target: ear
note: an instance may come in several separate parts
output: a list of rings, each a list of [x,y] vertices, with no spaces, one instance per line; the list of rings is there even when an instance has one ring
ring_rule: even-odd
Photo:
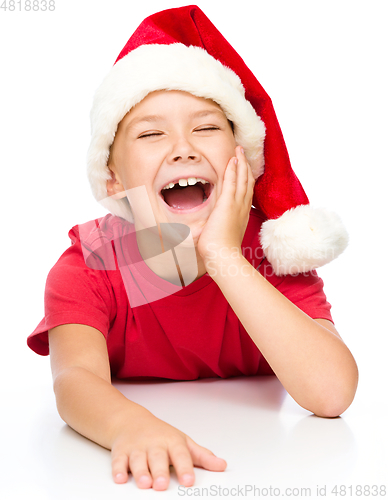
[[[106,182],[107,195],[115,199],[119,199],[125,197],[126,193],[118,175],[110,168],[109,169],[111,177]]]

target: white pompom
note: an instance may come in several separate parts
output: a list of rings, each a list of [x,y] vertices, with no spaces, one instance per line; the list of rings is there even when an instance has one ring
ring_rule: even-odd
[[[340,218],[336,213],[320,208],[314,208],[309,205],[300,205],[283,213],[279,218],[265,221],[262,225],[260,233],[260,240],[264,253],[277,275],[296,274],[309,271],[322,266],[336,258],[344,251],[348,243],[349,236]]]

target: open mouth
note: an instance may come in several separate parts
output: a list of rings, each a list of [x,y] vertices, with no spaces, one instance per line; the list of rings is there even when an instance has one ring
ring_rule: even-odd
[[[191,178],[181,178],[175,182],[171,182],[162,188],[160,195],[166,204],[173,209],[178,210],[191,210],[203,204],[207,201],[211,194],[214,186],[206,180],[201,178],[189,177]]]

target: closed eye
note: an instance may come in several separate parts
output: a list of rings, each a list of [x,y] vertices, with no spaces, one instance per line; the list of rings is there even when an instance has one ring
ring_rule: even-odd
[[[204,128],[196,129],[196,131],[200,131],[215,130],[219,130],[219,127],[202,127]]]
[[[139,138],[142,138],[156,136],[163,135],[163,133],[161,132],[152,132],[150,133],[144,134],[139,136]]]

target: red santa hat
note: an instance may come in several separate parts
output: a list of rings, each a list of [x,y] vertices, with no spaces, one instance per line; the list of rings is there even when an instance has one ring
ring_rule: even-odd
[[[243,60],[198,7],[192,5],[168,10],[151,15],[143,21],[131,37],[119,55],[113,67],[96,92],[91,113],[92,137],[88,153],[88,175],[94,196],[112,213],[132,222],[132,214],[127,200],[108,197],[106,183],[110,176],[108,166],[109,152],[119,123],[128,112],[151,92],[159,90],[181,90],[200,97],[211,99],[222,108],[227,118],[233,123],[236,142],[243,147],[256,181],[252,204],[263,213],[265,219],[259,236],[264,253],[278,275],[310,271],[331,261],[344,250],[348,242],[348,235],[340,219],[335,213],[322,209],[312,208],[302,187],[291,167],[286,147],[271,100]]]

